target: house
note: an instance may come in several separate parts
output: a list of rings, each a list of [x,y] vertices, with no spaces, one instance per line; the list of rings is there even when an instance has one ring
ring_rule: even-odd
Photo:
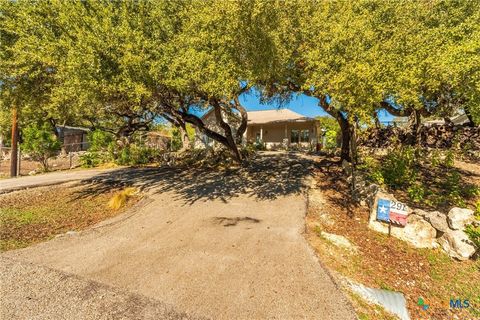
[[[277,149],[316,149],[318,141],[318,122],[316,119],[304,116],[289,109],[276,109],[274,110],[248,111],[248,120],[247,129],[243,137],[243,143],[260,143],[264,145],[266,149],[272,150]],[[198,131],[196,133],[196,147],[212,146],[215,142]],[[201,118],[209,128],[218,131],[214,113],[210,111]],[[239,119],[229,119],[230,123],[239,121]],[[239,127],[236,123],[233,127]]]

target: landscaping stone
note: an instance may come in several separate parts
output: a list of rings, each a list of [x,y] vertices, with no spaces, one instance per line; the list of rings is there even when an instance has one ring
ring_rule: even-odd
[[[357,249],[347,238],[343,236],[325,232],[321,231],[321,236],[336,246],[345,248],[354,251],[358,250]]]
[[[414,209],[414,213],[420,216],[425,220],[429,222],[435,229],[441,232],[446,232],[450,230],[449,226],[447,222],[447,216],[439,211],[435,211],[429,212],[419,209]]]
[[[409,242],[412,245],[418,248],[433,248],[437,246],[436,241],[437,230],[421,216],[416,214],[412,214],[412,209],[408,209],[409,214],[407,221],[407,225],[404,227],[400,227],[392,225],[390,234],[398,239]],[[369,223],[368,227],[373,230],[381,233],[388,234],[389,230],[388,224],[376,220],[376,215],[378,200],[381,199],[387,199],[397,201],[392,195],[382,191],[378,191],[375,196],[374,204],[371,208]]]
[[[460,260],[467,260],[475,253],[476,249],[470,241],[468,237],[463,231],[459,230],[451,230],[443,234],[438,240],[438,242],[446,253],[450,256]]]
[[[463,230],[465,226],[466,225],[472,223],[475,219],[473,214],[474,214],[473,210],[463,208],[459,208],[455,207],[449,211],[447,220],[449,225],[451,229],[456,230]]]
[[[402,228],[392,226],[391,235],[397,238],[408,242],[417,248],[433,248],[437,247],[436,238],[437,231],[430,223],[425,220],[420,216],[415,214],[410,214],[407,219],[407,225]]]

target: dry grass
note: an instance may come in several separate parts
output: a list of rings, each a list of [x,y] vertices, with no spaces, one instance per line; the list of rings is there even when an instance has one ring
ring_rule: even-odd
[[[108,203],[108,206],[110,209],[117,210],[125,206],[130,198],[136,195],[138,192],[137,188],[131,187],[130,187],[115,193]]]
[[[307,238],[325,264],[333,273],[342,275],[368,286],[403,292],[406,297],[409,311],[412,319],[449,319],[456,315],[460,319],[479,319],[480,314],[471,308],[462,310],[449,310],[449,299],[468,299],[475,309],[480,309],[480,261],[472,261],[458,262],[451,259],[440,250],[416,249],[395,238],[372,231],[367,228],[369,211],[365,208],[358,207],[349,201],[348,187],[342,180],[340,170],[332,169],[328,174],[318,173],[317,180],[317,190],[312,190],[313,196],[307,219]],[[333,246],[318,235],[320,230],[345,236],[359,249],[357,253],[352,253],[340,248]],[[365,308],[360,309],[356,309],[363,314],[365,319],[389,319],[374,313],[365,313]],[[416,305],[420,296],[431,306],[426,312]]]
[[[69,184],[55,186],[34,188],[0,195],[0,251],[12,250],[28,246],[32,244],[50,239],[56,235],[72,230],[82,230],[103,220],[118,214],[138,201],[140,197],[132,194],[132,190],[129,189],[121,203],[122,210],[111,208],[107,205],[118,189],[113,189],[107,192],[85,196],[81,193],[85,187]]]

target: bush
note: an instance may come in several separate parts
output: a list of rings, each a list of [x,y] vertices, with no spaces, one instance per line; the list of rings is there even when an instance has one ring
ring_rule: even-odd
[[[410,199],[414,202],[418,202],[422,201],[425,197],[426,193],[425,189],[423,185],[419,183],[416,183],[412,185],[407,189],[407,193]]]
[[[105,163],[109,161],[110,157],[108,153],[99,151],[97,152],[91,152],[89,151],[80,156],[80,165],[85,168],[90,168],[95,167],[103,163]]]
[[[384,160],[381,169],[382,175],[385,182],[389,187],[395,188],[409,186],[415,182],[418,174],[417,163],[417,154],[415,148],[411,147],[402,147],[402,148],[391,151]]]
[[[465,229],[465,233],[467,234],[469,238],[473,243],[477,249],[480,249],[480,226],[474,227],[476,226],[470,225],[468,225]]]
[[[177,151],[181,149],[182,147],[182,140],[180,128],[174,127],[171,129],[172,140],[171,141],[172,145],[172,149],[173,151]],[[187,123],[186,128],[186,132],[190,142],[192,144],[195,138],[195,130],[193,126]]]
[[[60,150],[60,143],[57,138],[53,133],[50,126],[46,123],[41,126],[37,125],[31,125],[27,127],[22,131],[23,135],[22,149],[35,161],[40,162],[44,171],[48,171],[49,169],[48,160],[54,156],[56,156]]]
[[[362,158],[363,162],[363,163],[357,166],[358,170],[365,171],[369,180],[375,183],[382,185],[385,183],[381,170],[380,166],[378,161],[372,157],[366,157]]]
[[[403,147],[389,153],[380,161],[368,156],[363,158],[363,163],[358,166],[359,169],[365,172],[369,180],[379,184],[383,184],[393,189],[402,189],[406,190],[408,196],[414,203],[422,202],[427,205],[452,204],[459,206],[466,206],[466,199],[472,199],[480,194],[480,187],[464,182],[460,173],[454,168],[455,154],[451,151],[446,152],[443,157],[441,153],[436,150],[430,153],[423,150],[412,147]]]
[[[90,145],[89,147],[89,151],[97,152],[100,151],[107,151],[114,140],[114,136],[110,133],[96,129],[97,130],[91,131],[88,135],[88,140]]]
[[[323,147],[327,150],[333,150],[337,148],[337,137],[338,133],[336,131],[330,130],[325,133],[325,138]]]
[[[160,151],[159,150],[143,146],[139,146],[135,144],[131,144],[121,149],[116,158],[115,162],[120,165],[142,165],[146,164],[151,163],[157,160],[160,155]]]

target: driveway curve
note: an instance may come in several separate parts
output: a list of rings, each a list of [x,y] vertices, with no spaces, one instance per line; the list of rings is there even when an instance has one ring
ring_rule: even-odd
[[[64,236],[32,247],[2,254],[8,259],[40,265],[159,301],[191,315],[219,319],[355,319],[355,315],[347,300],[322,267],[303,236],[306,204],[301,181],[311,172],[314,164],[300,157],[286,154],[259,158],[254,166],[230,172],[156,170],[148,169],[139,172],[132,170],[113,176],[108,173],[90,180],[92,193],[116,183],[137,185],[149,194],[150,202],[135,212],[129,212],[75,235]]]

